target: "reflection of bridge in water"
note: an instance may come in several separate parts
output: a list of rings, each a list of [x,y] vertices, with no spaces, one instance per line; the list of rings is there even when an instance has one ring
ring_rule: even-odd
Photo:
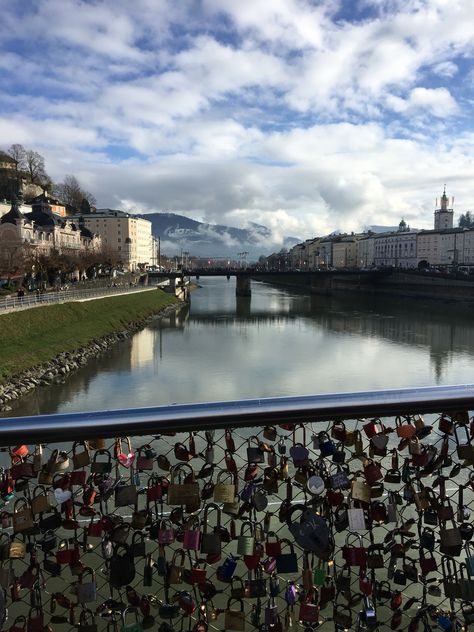
[[[148,272],[149,279],[169,279],[171,284],[175,284],[177,280],[181,280],[184,277],[194,277],[198,279],[202,277],[236,277],[236,296],[249,297],[251,293],[251,279],[273,281],[286,285],[295,284],[312,292],[330,292],[335,281],[342,282],[346,279],[350,280],[351,284],[369,284],[379,278],[391,274],[391,270],[372,270],[368,271],[354,270],[345,270],[287,271],[270,271],[250,269],[230,268],[211,269],[207,268],[166,272]]]
[[[282,324],[304,319],[307,324],[330,334],[377,338],[408,346],[427,349],[438,376],[442,373],[443,366],[456,354],[463,353],[472,356],[474,352],[474,326],[469,306],[456,306],[456,320],[442,305],[383,297],[358,297],[342,298],[293,295],[287,309],[269,310],[251,308],[251,298],[237,297],[235,309],[223,311],[189,312],[189,307],[184,307],[173,322],[156,322],[156,328],[183,328],[192,323],[215,327],[240,327],[277,323]]]

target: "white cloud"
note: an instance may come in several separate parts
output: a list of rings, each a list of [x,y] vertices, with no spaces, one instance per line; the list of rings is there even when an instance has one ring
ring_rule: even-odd
[[[387,103],[394,111],[408,115],[419,112],[429,114],[438,117],[447,117],[455,115],[459,112],[458,106],[449,92],[446,88],[429,89],[421,87],[417,87],[410,92],[409,96],[405,99],[391,95],[387,97]]]
[[[368,224],[395,224],[402,214],[413,226],[430,227],[432,219],[431,203],[443,182],[448,181],[457,199],[471,205],[470,169],[472,150],[469,110],[473,90],[460,71],[474,55],[471,24],[473,16],[472,0],[359,0],[357,7],[373,10],[362,19],[334,18],[346,4],[340,0],[243,0],[231,3],[224,0],[159,0],[85,2],[81,0],[40,0],[25,9],[21,21],[8,9],[0,26],[0,71],[2,80],[0,132],[2,147],[18,141],[45,154],[51,176],[60,181],[66,173],[76,173],[104,206],[126,204],[146,210],[167,209],[216,222],[246,225],[250,220],[270,226],[276,235],[292,234],[303,237],[340,229],[357,230]]]

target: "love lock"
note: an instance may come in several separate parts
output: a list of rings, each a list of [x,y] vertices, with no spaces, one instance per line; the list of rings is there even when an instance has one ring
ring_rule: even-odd
[[[329,527],[325,519],[318,514],[316,514],[304,505],[294,505],[290,511],[287,518],[287,522],[289,529],[298,545],[305,550],[315,552],[320,559],[330,559],[334,544],[331,540]],[[301,517],[299,522],[292,521],[292,516],[295,511],[301,511]]]

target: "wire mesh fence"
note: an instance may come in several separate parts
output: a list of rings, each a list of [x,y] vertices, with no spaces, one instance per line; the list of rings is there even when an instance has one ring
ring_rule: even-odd
[[[467,629],[474,620],[474,553],[472,513],[474,509],[474,423],[468,411],[463,412],[349,419],[205,430],[177,433],[160,430],[160,434],[65,443],[9,446],[0,455],[2,463],[1,491],[0,584],[4,588],[8,617],[2,629],[33,632],[48,630],[112,631],[137,632],[143,629],[187,631],[226,630],[393,630]]]

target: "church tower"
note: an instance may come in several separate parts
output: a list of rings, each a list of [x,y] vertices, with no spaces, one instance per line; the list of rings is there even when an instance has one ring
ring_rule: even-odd
[[[446,187],[445,185],[442,197],[440,199],[440,208],[437,208],[434,213],[434,230],[440,230],[449,229],[453,228],[453,208],[454,198],[452,198],[451,204],[451,208],[448,208],[449,201],[446,192]],[[436,205],[437,207],[437,200]]]

